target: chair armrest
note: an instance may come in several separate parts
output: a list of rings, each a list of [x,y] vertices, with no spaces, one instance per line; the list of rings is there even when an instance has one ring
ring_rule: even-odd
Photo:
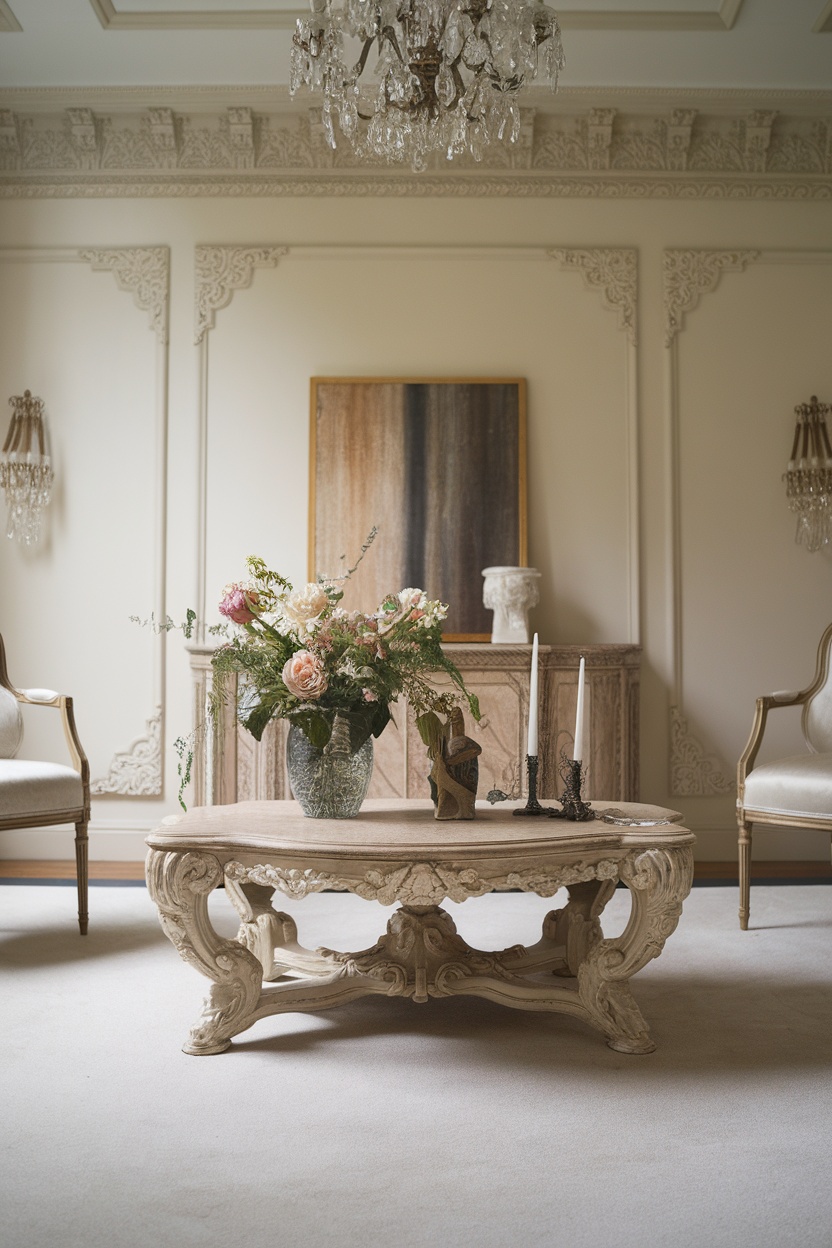
[[[37,706],[47,706],[56,708],[60,712],[64,734],[73,766],[81,775],[85,797],[85,807],[88,813],[90,809],[90,796],[89,792],[90,774],[89,764],[78,735],[74,717],[73,700],[71,696],[61,694],[52,690],[36,688],[38,689],[11,689],[15,696],[22,704]]]
[[[810,687],[800,691],[780,691],[757,698],[755,714],[750,736],[738,763],[737,773],[738,805],[742,804],[745,777],[752,769],[762,743],[768,712],[776,708],[803,705],[810,691]]]

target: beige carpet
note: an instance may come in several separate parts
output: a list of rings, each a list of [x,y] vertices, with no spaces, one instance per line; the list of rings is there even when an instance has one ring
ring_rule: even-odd
[[[373,997],[321,1015],[284,1015],[263,1020],[218,1057],[193,1058],[179,1051],[208,985],[164,939],[147,893],[137,888],[93,888],[89,937],[78,937],[71,888],[0,887],[0,963],[2,967],[2,1164],[0,1168],[0,1236],[5,1248],[286,1247],[501,1248],[506,1245],[611,1248],[828,1248],[832,1243],[832,1077],[832,889],[824,886],[755,887],[752,896],[752,931],[739,933],[734,888],[696,888],[663,954],[634,979],[634,990],[660,1048],[648,1057],[629,1057],[609,1051],[599,1033],[563,1016],[532,1015],[476,1000],[435,1001],[423,1006]],[[383,908],[350,896],[320,895],[293,906],[305,944],[361,948],[384,930]],[[548,902],[512,893],[449,907],[465,937],[484,948],[535,940]],[[627,895],[619,890],[608,909],[610,932],[622,927]],[[221,893],[217,925],[232,934],[234,920]]]

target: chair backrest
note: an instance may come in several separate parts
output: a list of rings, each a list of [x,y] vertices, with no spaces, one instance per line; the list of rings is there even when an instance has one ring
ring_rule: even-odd
[[[0,758],[8,759],[15,757],[21,743],[23,735],[23,721],[19,701],[5,686],[0,685]]]
[[[816,675],[808,693],[802,714],[802,725],[804,736],[809,747],[814,752],[823,753],[832,752],[832,624],[826,630],[819,644]]]

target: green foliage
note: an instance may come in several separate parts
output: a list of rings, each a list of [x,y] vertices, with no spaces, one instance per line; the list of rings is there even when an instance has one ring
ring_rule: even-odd
[[[194,755],[193,738],[184,738],[180,736],[173,742],[178,758],[177,770],[179,778],[178,801],[183,810],[188,810],[183,795],[191,779]]]

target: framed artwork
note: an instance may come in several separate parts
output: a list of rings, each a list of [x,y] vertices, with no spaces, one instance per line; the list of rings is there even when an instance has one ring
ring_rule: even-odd
[[[450,605],[443,635],[447,641],[490,641],[492,613],[482,605],[484,567],[527,565],[526,496],[526,400],[524,379],[317,378],[311,380],[309,574],[339,576],[354,564],[371,529],[377,527],[377,536],[345,588],[344,607],[372,611],[388,593],[413,586]]]

